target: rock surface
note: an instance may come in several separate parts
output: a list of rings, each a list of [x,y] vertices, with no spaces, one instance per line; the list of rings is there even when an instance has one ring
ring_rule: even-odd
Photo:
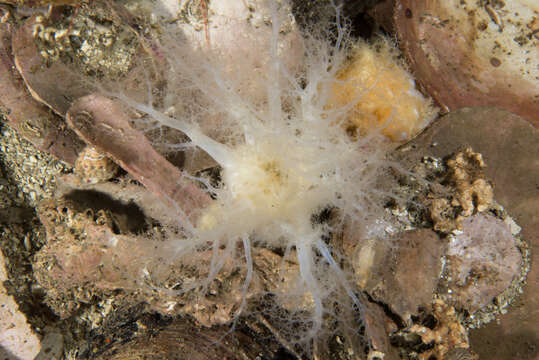
[[[452,291],[446,296],[457,304],[459,308],[463,308],[472,313],[491,302],[493,298],[501,293],[510,286],[513,279],[519,276],[522,259],[520,252],[516,245],[516,241],[507,224],[491,215],[478,214],[467,218],[463,221],[463,232],[451,237],[446,255],[447,265],[448,286]]]
[[[386,304],[405,321],[409,320],[410,316],[418,311],[419,306],[429,304],[433,297],[442,267],[441,258],[445,246],[436,233],[428,229],[421,229],[404,232],[393,240],[395,245],[391,246],[388,242],[379,241],[369,243],[357,250],[357,256],[354,263],[355,270],[360,287],[364,289],[377,301],[381,301]]]
[[[443,157],[469,146],[476,152],[481,153],[486,164],[485,176],[494,182],[494,198],[500,203],[522,228],[521,236],[532,248],[531,268],[523,295],[508,313],[500,318],[499,324],[494,322],[481,329],[471,331],[471,346],[481,357],[494,360],[504,360],[515,359],[516,354],[521,354],[523,359],[536,359],[539,347],[539,314],[537,310],[539,306],[539,281],[538,252],[532,250],[539,248],[539,188],[536,183],[539,178],[539,131],[525,120],[509,112],[493,108],[464,108],[442,117],[423,133],[402,149],[400,156],[407,157],[412,164],[416,163],[424,156]]]

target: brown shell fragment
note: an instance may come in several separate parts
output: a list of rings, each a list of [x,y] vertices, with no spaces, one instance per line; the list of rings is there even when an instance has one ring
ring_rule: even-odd
[[[77,100],[67,114],[67,121],[77,134],[89,144],[112,159],[144,185],[151,191],[161,195],[172,206],[179,206],[188,216],[195,213],[211,201],[208,194],[201,190],[198,186],[182,176],[182,172],[154,150],[151,144],[143,134],[132,128],[126,115],[120,105],[100,94],[93,94]]]
[[[421,229],[403,232],[394,239],[395,246],[383,241],[372,241],[355,250],[356,255],[353,261],[354,270],[359,287],[367,291],[374,300],[386,303],[392,311],[401,317],[405,321],[409,320],[411,315],[416,313],[420,306],[430,303],[436,288],[442,267],[441,258],[444,247],[443,243],[435,232],[427,229]]]
[[[394,13],[397,33],[406,57],[416,78],[425,89],[437,102],[448,110],[454,110],[468,106],[496,106],[518,114],[536,126],[539,126],[539,80],[537,70],[539,56],[537,32],[537,7],[533,2],[517,1],[508,2],[474,1],[451,1],[401,0],[396,2]]]
[[[82,148],[83,144],[73,131],[67,127],[63,120],[56,116],[48,109],[34,100],[16,70],[12,59],[11,42],[11,26],[3,22],[0,26],[0,84],[0,107],[10,124],[22,135],[39,149],[47,152],[61,160],[74,164],[79,150]]]

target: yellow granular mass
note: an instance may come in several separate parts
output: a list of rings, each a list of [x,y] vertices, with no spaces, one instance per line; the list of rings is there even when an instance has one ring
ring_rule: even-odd
[[[331,107],[351,106],[344,125],[351,136],[365,135],[374,130],[380,131],[393,141],[398,142],[409,140],[423,129],[437,113],[436,109],[432,106],[432,102],[416,90],[414,81],[409,73],[397,61],[389,44],[385,42],[380,42],[374,46],[363,44],[359,45],[354,55],[339,75],[338,80],[334,86],[334,97],[331,101]]]

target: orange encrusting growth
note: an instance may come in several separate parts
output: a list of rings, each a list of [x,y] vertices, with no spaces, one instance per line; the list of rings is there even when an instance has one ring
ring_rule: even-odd
[[[394,142],[402,142],[410,139],[422,130],[432,119],[437,113],[431,102],[415,89],[415,84],[410,74],[398,62],[393,55],[391,46],[385,42],[381,42],[373,46],[365,44],[360,44],[354,55],[340,74],[333,88],[334,97],[330,100],[330,107],[338,107],[353,104],[349,111],[344,125],[351,136],[365,135],[374,130],[379,130]]]

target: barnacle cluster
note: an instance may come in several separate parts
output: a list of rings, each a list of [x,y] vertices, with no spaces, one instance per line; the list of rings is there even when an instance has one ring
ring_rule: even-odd
[[[74,62],[90,74],[100,75],[104,73],[112,75],[119,75],[126,74],[132,64],[133,58],[136,53],[138,42],[136,35],[126,26],[121,26],[114,23],[115,17],[102,11],[97,11],[82,7],[79,14],[68,17],[59,22],[54,23],[43,15],[37,15],[33,26],[32,33],[40,49],[40,55],[48,65],[61,59],[66,62]]]

